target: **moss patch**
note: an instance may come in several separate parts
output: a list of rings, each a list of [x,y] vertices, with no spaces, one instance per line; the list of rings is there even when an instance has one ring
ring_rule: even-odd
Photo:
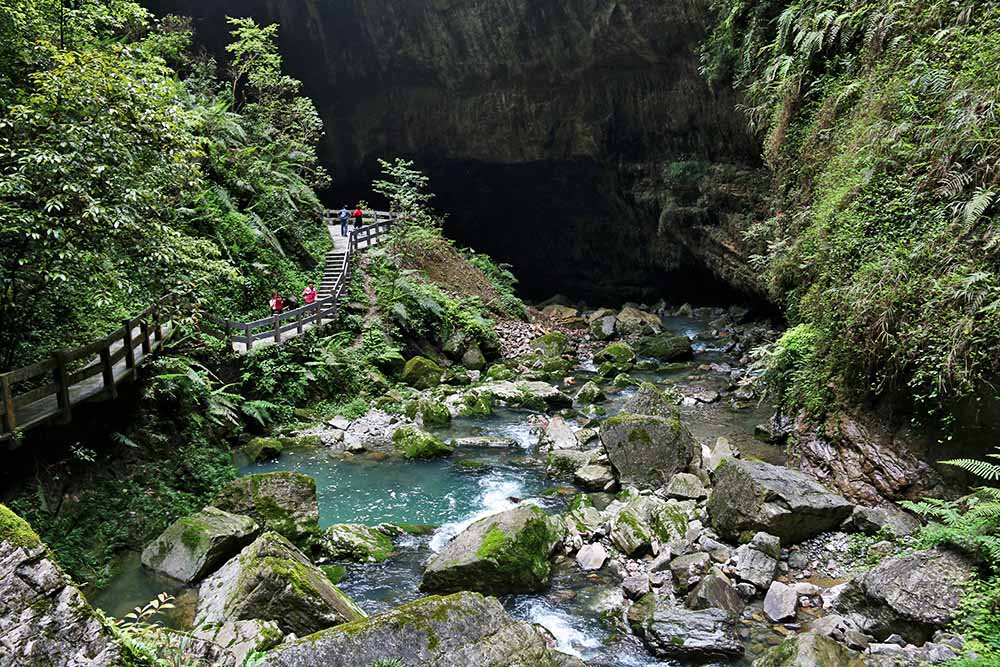
[[[396,430],[393,435],[393,442],[396,450],[408,459],[431,459],[451,455],[454,450],[451,446],[434,436],[411,426],[405,426]]]
[[[4,505],[0,503],[0,540],[17,547],[29,549],[38,547],[42,545],[41,540],[28,523]]]

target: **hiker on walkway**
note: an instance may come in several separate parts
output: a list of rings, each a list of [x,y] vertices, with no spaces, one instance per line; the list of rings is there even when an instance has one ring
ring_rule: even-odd
[[[358,229],[362,226],[363,220],[363,212],[360,205],[353,211],[352,215],[354,223],[354,228]]]
[[[278,315],[282,312],[283,308],[283,299],[279,295],[277,291],[274,291],[269,302],[270,308],[272,315]]]
[[[302,293],[303,300],[306,305],[312,304],[316,301],[317,297],[317,291],[315,288],[313,283],[309,283]]]
[[[348,225],[351,215],[348,210],[346,203],[342,208],[339,213],[339,219],[341,227],[341,236],[348,236]]]

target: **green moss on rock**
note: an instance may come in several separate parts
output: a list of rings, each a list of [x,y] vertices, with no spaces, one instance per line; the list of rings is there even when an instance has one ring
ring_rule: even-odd
[[[405,426],[396,430],[393,435],[393,442],[396,450],[408,459],[431,459],[450,455],[455,451],[452,447],[433,435],[412,426]]]
[[[276,438],[257,437],[253,439],[246,444],[242,450],[244,454],[250,462],[256,462],[274,459],[281,455],[284,448],[281,441]]]
[[[433,361],[425,357],[419,356],[415,356],[406,362],[403,372],[402,377],[403,382],[417,389],[428,389],[439,385],[444,374],[444,369]]]
[[[16,548],[32,549],[42,546],[41,540],[28,523],[19,517],[5,505],[0,504],[0,540],[9,544]]]

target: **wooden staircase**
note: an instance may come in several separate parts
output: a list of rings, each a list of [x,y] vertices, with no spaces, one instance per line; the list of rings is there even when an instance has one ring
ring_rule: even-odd
[[[334,295],[334,291],[342,274],[349,270],[347,263],[347,252],[330,251],[326,254],[324,271],[322,279],[317,291],[319,299],[324,299]]]

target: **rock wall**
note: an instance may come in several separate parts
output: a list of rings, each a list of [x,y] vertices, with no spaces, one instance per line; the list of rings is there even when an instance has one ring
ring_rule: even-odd
[[[186,0],[150,0],[154,11],[195,15],[200,38],[219,54],[225,41],[225,16],[249,16],[281,24],[281,46],[291,73],[304,81],[328,125],[323,156],[339,184],[330,204],[363,194],[379,156],[410,155],[430,172],[441,208],[453,212],[448,231],[459,239],[514,263],[529,290],[637,293],[666,286],[677,293],[705,294],[706,287],[757,291],[751,275],[741,269],[738,238],[724,223],[733,203],[740,212],[753,206],[739,191],[726,210],[706,209],[699,224],[721,230],[721,241],[673,216],[671,182],[661,176],[675,164],[720,163],[736,165],[731,177],[757,167],[759,152],[731,91],[710,89],[698,73],[697,47],[707,20],[707,0],[665,3],[654,0],[329,0],[223,0],[209,4]]]

